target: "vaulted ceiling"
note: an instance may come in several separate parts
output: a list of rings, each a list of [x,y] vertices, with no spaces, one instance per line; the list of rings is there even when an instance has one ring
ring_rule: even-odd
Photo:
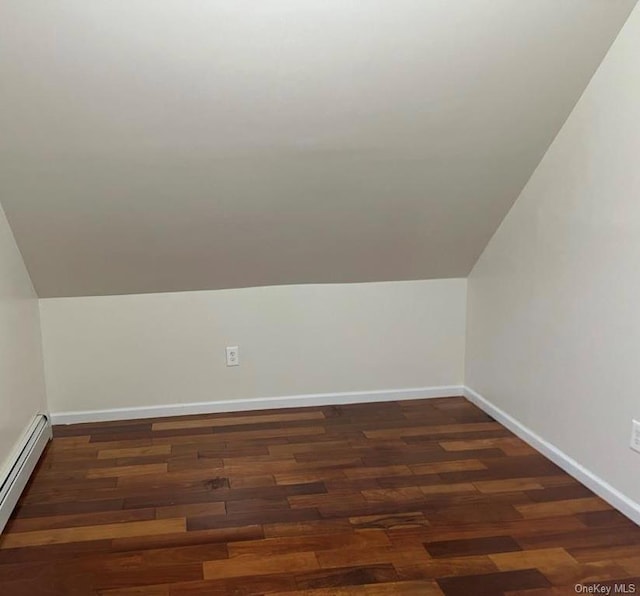
[[[42,297],[211,289],[277,284],[395,280],[466,276],[571,110],[636,1],[632,0],[6,0],[0,6],[0,197],[38,293]]]

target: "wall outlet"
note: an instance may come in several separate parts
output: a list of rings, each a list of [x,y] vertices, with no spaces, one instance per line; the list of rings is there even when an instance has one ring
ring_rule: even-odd
[[[226,366],[240,366],[239,357],[239,346],[227,346],[226,349]]]
[[[630,445],[631,449],[636,450],[634,451],[640,452],[640,422],[636,420],[633,420],[632,423],[633,424],[632,429],[632,433]]]

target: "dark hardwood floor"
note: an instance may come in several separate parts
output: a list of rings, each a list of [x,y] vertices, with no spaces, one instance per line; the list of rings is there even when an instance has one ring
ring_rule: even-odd
[[[620,586],[640,592],[640,528],[461,397],[445,399],[200,416],[59,427],[0,542],[0,595],[123,595],[152,596],[287,593],[324,594],[512,595],[576,594],[575,585]]]

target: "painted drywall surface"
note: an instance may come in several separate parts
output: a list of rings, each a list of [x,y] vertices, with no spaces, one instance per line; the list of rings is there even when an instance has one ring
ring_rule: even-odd
[[[635,0],[287,0],[138,0],[131,2],[108,0],[3,0],[0,24],[0,78],[3,82],[0,149],[5,208],[40,297],[75,296],[232,288],[271,285],[465,277],[566,118],[631,9]]]
[[[640,455],[629,449],[632,418],[640,419],[640,154],[640,8],[636,9],[551,148],[479,260],[469,278],[466,384],[631,498],[640,503]]]
[[[466,291],[466,279],[433,281],[272,287],[232,290],[103,297],[45,299],[40,301],[49,401],[51,412],[77,411],[332,392],[377,390],[462,384],[463,375]],[[241,366],[229,368],[225,366],[225,346],[240,346]]]
[[[1,206],[0,209],[0,479],[11,464],[19,443],[35,415],[46,410],[44,377],[39,320],[38,302],[28,275]]]

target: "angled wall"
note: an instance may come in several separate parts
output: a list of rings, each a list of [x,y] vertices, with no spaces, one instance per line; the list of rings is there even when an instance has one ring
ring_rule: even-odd
[[[0,79],[3,83],[0,114],[3,205],[40,297],[58,297],[191,291],[294,284],[370,282],[466,277],[486,244],[554,138],[634,5],[634,0],[286,0],[138,0],[134,2],[3,0],[0,24]]]
[[[630,499],[640,504],[640,454],[629,449],[632,419],[640,419],[640,149],[640,8],[636,8],[596,75],[536,171],[476,265],[469,279],[466,385]]]

